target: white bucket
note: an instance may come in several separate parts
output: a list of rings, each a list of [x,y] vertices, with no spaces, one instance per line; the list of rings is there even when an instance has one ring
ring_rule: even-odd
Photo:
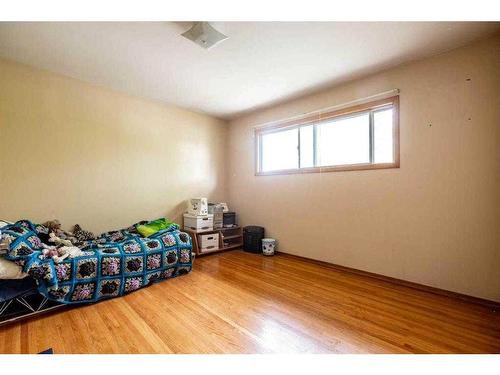
[[[267,256],[271,256],[274,255],[276,244],[276,240],[271,238],[263,238],[262,241],[262,250],[263,254]]]

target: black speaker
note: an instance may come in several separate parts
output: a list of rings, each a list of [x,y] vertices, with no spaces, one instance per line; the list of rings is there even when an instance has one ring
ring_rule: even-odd
[[[259,226],[247,226],[243,228],[243,247],[244,251],[248,252],[257,253],[262,253],[262,240],[264,237],[264,228]]]

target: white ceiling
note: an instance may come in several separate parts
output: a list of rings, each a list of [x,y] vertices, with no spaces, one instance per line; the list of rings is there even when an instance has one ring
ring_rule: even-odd
[[[500,23],[402,22],[315,23],[309,22],[212,22],[213,26],[231,38],[209,50],[205,50],[179,35],[190,27],[192,23],[178,22],[105,22],[53,23],[49,22],[23,23],[0,22],[0,56],[138,96],[159,100],[227,119],[236,117],[246,112],[315,91],[337,83],[375,72],[407,61],[424,57],[457,47],[500,30]]]

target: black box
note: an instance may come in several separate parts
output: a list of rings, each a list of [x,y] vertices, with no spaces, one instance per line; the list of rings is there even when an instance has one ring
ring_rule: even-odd
[[[236,216],[235,212],[224,212],[223,215],[223,228],[236,226]]]

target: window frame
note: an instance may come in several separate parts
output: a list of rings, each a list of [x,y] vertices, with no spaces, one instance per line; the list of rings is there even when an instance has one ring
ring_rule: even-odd
[[[254,133],[255,145],[255,176],[275,175],[348,171],[399,168],[400,164],[399,129],[399,95],[387,98],[373,101],[340,109],[317,114],[297,119],[290,119],[284,120],[269,126],[256,128]],[[288,130],[304,126],[317,124],[324,121],[336,119],[348,118],[362,113],[370,113],[370,162],[368,163],[337,165],[338,166],[317,166],[304,168],[300,168],[300,129],[298,132],[298,162],[299,168],[291,169],[268,171],[262,171],[262,135],[269,134],[284,130]],[[393,162],[389,163],[373,163],[374,152],[373,119],[373,112],[385,109],[392,106],[393,112]],[[315,138],[313,147],[316,148],[317,142]],[[316,158],[316,150],[313,157]],[[316,131],[313,136],[316,137]]]

